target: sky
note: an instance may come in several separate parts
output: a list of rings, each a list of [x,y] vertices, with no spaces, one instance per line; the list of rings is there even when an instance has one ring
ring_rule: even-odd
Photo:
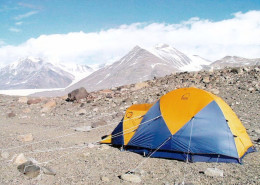
[[[0,0],[0,66],[8,64],[28,56],[41,57],[47,61],[54,62],[86,64],[90,65],[116,61],[122,57],[136,45],[146,48],[150,48],[159,43],[163,43],[168,44],[184,53],[192,55],[198,55],[212,61],[219,59],[227,55],[233,55],[250,58],[260,58],[260,0],[141,0],[28,0]]]

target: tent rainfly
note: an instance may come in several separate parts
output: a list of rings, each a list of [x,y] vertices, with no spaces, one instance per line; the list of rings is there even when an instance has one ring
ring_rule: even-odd
[[[242,158],[248,153],[253,152],[254,148],[245,128],[241,122],[228,104],[224,102],[221,98],[204,90],[196,88],[181,88],[170,92],[163,96],[155,104],[139,104],[130,106],[127,110],[124,117],[111,134],[100,142],[121,146],[126,150],[146,155],[146,156],[182,160],[186,160],[192,162],[214,162],[241,163]]]

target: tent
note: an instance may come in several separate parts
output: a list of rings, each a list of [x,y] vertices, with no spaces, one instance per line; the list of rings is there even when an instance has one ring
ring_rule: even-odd
[[[243,156],[250,152],[254,151],[253,145],[243,125],[231,108],[219,97],[204,90],[196,88],[181,88],[170,92],[163,96],[155,104],[146,104],[132,105],[127,109],[124,117],[111,134],[100,143],[109,143],[114,145],[123,146],[125,150],[131,151],[151,157],[168,158],[170,159],[185,160],[192,162],[202,161],[207,162],[217,162],[240,163]]]

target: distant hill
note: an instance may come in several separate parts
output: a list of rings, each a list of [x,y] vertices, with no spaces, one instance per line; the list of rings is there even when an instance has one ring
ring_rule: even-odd
[[[236,56],[227,56],[223,58],[212,63],[213,64],[209,65],[215,69],[220,69],[226,67],[236,67],[245,66],[260,65],[260,58],[254,59],[249,59]]]

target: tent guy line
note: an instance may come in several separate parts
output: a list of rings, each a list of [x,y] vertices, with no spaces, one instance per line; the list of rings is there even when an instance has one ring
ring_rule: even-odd
[[[19,148],[26,146],[28,146],[44,142],[52,140],[61,138],[77,134],[77,132],[73,133],[72,133],[56,137],[44,140],[42,140],[35,142],[26,144],[13,147],[2,149],[0,150],[2,151],[6,151]],[[116,124],[119,124],[117,123],[112,123],[110,124],[109,124],[101,126],[94,128],[90,129],[93,130],[94,130],[105,127]],[[141,117],[143,116],[136,116],[138,117],[131,118],[128,120],[137,119]]]

